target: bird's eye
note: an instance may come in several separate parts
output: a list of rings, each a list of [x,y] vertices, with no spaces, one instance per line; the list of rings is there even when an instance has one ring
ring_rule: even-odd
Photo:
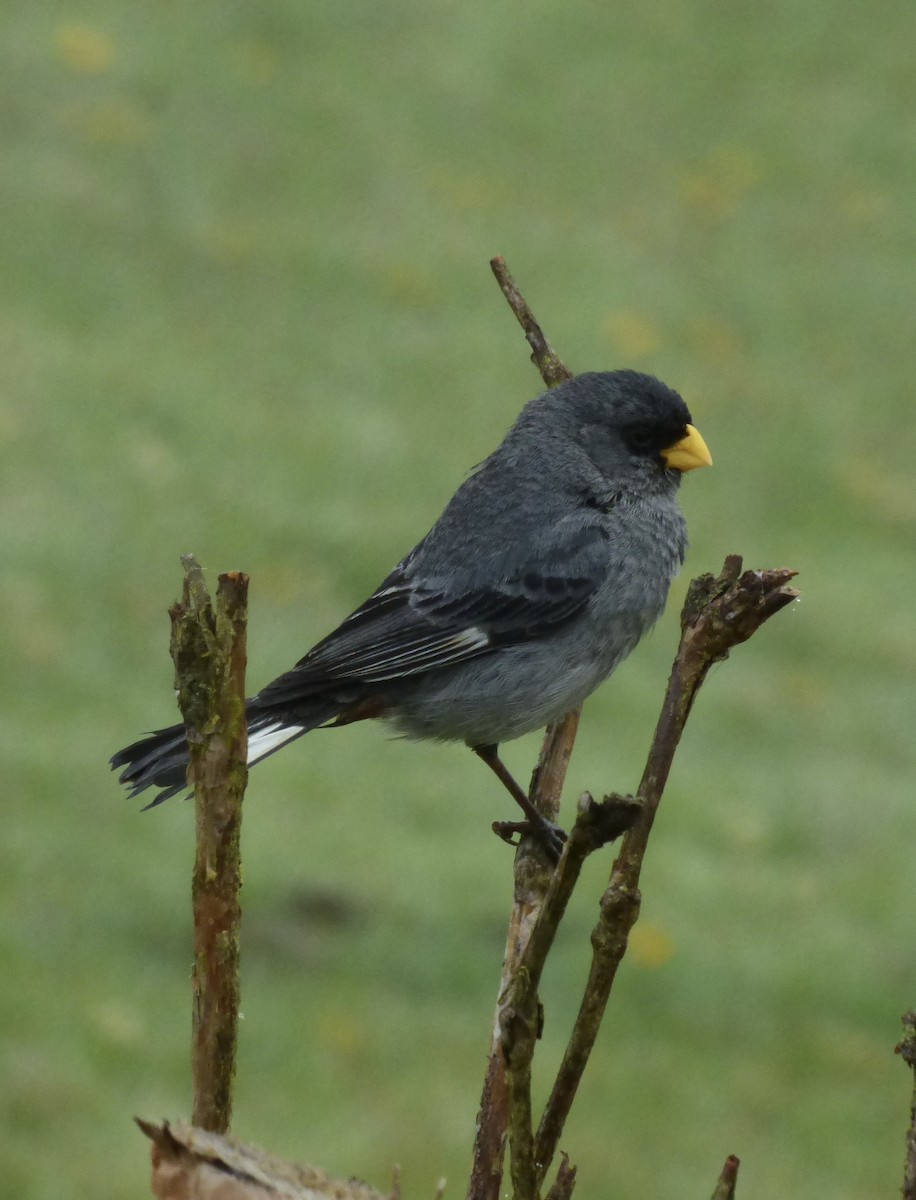
[[[652,430],[646,426],[634,426],[627,431],[627,438],[633,450],[640,451],[644,451],[650,449],[654,443],[655,438]]]

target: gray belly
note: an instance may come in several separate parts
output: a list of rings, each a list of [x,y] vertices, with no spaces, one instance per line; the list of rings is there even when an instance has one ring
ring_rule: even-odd
[[[584,701],[637,643],[643,630],[642,622],[636,618],[622,622],[612,638],[597,646],[593,638],[583,638],[584,627],[554,637],[548,642],[508,646],[417,682],[389,719],[398,731],[411,737],[464,741],[470,745],[500,743],[545,726]]]

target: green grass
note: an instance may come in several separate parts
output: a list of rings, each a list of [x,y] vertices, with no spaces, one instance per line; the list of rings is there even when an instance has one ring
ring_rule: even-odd
[[[912,366],[916,197],[911,9],[900,3],[659,1],[633,6],[334,2],[120,6],[106,0],[30,5],[10,0],[2,18],[0,219],[4,834],[0,848],[0,1195],[33,1200],[102,1200],[147,1192],[146,1148],[129,1119],[188,1113],[191,807],[173,803],[141,818],[105,769],[108,754],[143,730],[174,719],[165,610],[180,588],[179,553],[192,549],[209,569],[251,572],[250,681],[259,687],[348,612],[426,529],[467,468],[487,454],[539,382],[485,264],[503,252],[557,347],[574,369],[630,365],[654,371],[683,391],[717,461],[682,490],[693,536],[689,573],[718,568],[725,553],[800,569],[804,599],[712,675],[690,723],[647,859],[641,942],[624,967],[564,1146],[579,1165],[581,1198],[708,1195],[726,1153],[742,1157],[741,1200],[788,1194],[835,1200],[892,1197],[899,1185],[909,1082],[893,1052],[900,1012],[916,1000],[912,929],[916,688]],[[440,1174],[462,1195],[509,903],[510,855],[487,831],[506,803],[465,750],[388,741],[374,728],[313,735],[254,775],[245,820],[244,1014],[235,1126],[241,1136],[384,1187],[397,1159],[408,1196],[430,1195]],[[633,787],[648,743],[675,640],[683,580],[661,627],[588,706],[567,792]],[[576,1004],[607,858],[589,868],[543,987],[548,1019],[536,1080],[545,1088]],[[524,777],[538,746],[533,737],[508,748],[509,763]]]

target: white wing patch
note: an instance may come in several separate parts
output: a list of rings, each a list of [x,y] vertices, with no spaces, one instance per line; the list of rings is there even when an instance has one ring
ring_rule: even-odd
[[[376,647],[360,647],[348,655],[337,657],[332,671],[335,678],[356,678],[362,681],[380,681],[417,674],[438,666],[447,666],[470,657],[491,644],[490,634],[475,625],[456,633],[433,633],[402,643],[382,644]]]

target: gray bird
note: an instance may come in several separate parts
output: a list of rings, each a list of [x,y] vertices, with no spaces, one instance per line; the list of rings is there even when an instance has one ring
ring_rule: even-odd
[[[498,745],[551,723],[584,701],[629,653],[660,615],[687,546],[686,525],[676,497],[682,474],[713,461],[681,397],[657,379],[631,370],[581,374],[528,402],[499,447],[461,485],[431,530],[360,606],[292,668],[247,701],[250,766],[317,727],[382,717],[406,737],[465,742],[500,778],[555,855],[558,833],[541,818],[497,756]],[[179,724],[152,734],[115,754],[110,762],[134,796],[153,786],[162,789],[149,808],[185,789],[188,753],[184,726]]]

